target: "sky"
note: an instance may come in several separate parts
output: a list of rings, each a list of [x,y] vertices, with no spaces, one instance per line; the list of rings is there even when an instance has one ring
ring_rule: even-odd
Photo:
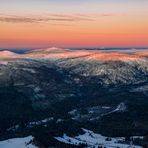
[[[99,47],[148,47],[148,0],[0,0],[0,48],[28,48],[55,47]]]

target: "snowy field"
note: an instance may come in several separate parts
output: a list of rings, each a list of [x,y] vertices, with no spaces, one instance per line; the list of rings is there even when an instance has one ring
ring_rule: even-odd
[[[33,137],[31,136],[27,136],[29,137],[21,138],[16,138],[3,141],[0,141],[0,148],[38,148],[32,144]]]
[[[97,134],[89,130],[83,129],[84,133],[85,134],[74,137],[70,137],[65,134],[64,133],[63,137],[55,137],[55,139],[61,142],[68,144],[78,145],[85,144],[86,146],[86,148],[100,148],[98,147],[105,148],[142,148],[142,147],[130,144],[126,144],[124,140],[126,138],[121,137],[117,138],[106,137],[99,134]],[[34,145],[33,144],[33,137],[31,136],[27,136],[29,137],[21,138],[15,138],[3,141],[0,141],[0,148],[38,148]],[[137,138],[144,138],[142,137],[134,137]]]
[[[82,135],[81,135],[74,137],[70,137],[65,134],[64,133],[63,137],[55,137],[55,139],[57,139],[59,141],[64,143],[76,145],[85,144],[87,145],[87,148],[93,148],[91,147],[98,148],[100,145],[100,147],[105,148],[141,148],[143,147],[133,145],[131,144],[124,144],[124,138],[120,137],[122,138],[108,138],[103,136],[99,134],[95,134],[94,132],[84,129],[83,129],[85,133]]]

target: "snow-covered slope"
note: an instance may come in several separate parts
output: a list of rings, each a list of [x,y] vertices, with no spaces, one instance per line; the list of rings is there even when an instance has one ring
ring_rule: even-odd
[[[130,61],[145,60],[145,57],[140,56],[142,55],[134,54],[123,53],[119,52],[111,51],[91,50],[82,49],[80,50],[75,50],[67,49],[57,48],[53,47],[53,48],[40,49],[34,50],[25,55],[28,56],[32,57],[49,58],[70,58],[79,60],[90,61],[90,60],[106,62],[104,61]]]
[[[33,137],[31,136],[27,136],[29,137],[21,138],[16,138],[3,141],[0,141],[0,148],[38,148],[36,146],[32,144]]]
[[[7,65],[9,61],[10,63],[11,60],[9,59],[17,58],[18,56],[19,55],[15,53],[10,51],[4,50],[5,51],[0,51],[0,65]]]
[[[18,55],[15,53],[10,51],[4,50],[6,51],[0,51],[0,57],[16,57]]]
[[[117,138],[105,137],[99,134],[95,134],[95,133],[89,130],[83,129],[84,132],[86,132],[82,135],[81,135],[74,137],[70,137],[65,134],[64,133],[63,137],[56,137],[54,138],[61,142],[68,144],[77,145],[83,144],[86,145],[87,148],[93,148],[91,147],[98,148],[100,145],[100,147],[105,148],[129,148],[131,146],[135,148],[143,148],[139,146],[133,146],[131,142],[131,144],[124,144],[124,139],[123,137],[119,138]]]
[[[134,54],[144,57],[148,57],[148,49],[144,51],[138,51]]]

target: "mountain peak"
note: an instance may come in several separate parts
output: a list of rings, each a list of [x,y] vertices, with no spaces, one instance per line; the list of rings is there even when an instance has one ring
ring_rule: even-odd
[[[4,51],[0,51],[0,57],[5,57],[16,56],[17,54],[13,52],[5,50]]]

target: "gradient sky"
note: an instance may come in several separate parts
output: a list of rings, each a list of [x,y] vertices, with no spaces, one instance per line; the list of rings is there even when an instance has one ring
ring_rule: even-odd
[[[49,47],[53,46],[60,47],[139,47],[143,46],[144,47],[148,46],[148,0],[4,0],[0,2],[0,48],[18,48]]]

